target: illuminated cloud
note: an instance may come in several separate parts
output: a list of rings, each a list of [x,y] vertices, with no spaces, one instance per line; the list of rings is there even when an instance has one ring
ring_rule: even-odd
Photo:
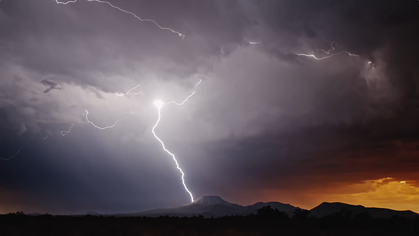
[[[337,191],[333,198],[337,201],[349,202],[353,204],[360,204],[366,206],[387,208],[401,210],[411,210],[419,213],[419,205],[417,204],[419,201],[419,188],[415,186],[416,181],[397,180],[393,178],[389,177],[381,179],[367,181],[357,184],[353,184],[346,187],[350,188],[359,189],[359,191],[342,195]]]
[[[393,207],[417,209],[407,196],[415,192],[419,181],[418,171],[419,117],[417,55],[419,37],[411,33],[417,24],[417,2],[397,1],[383,5],[379,0],[365,1],[265,1],[255,4],[251,1],[108,1],[71,1],[67,2],[10,0],[0,2],[0,45],[0,156],[11,157],[32,137],[36,137],[11,161],[0,164],[0,201],[9,204],[3,211],[78,213],[93,210],[100,212],[127,212],[180,205],[190,201],[179,179],[179,173],[151,132],[159,116],[153,103],[157,99],[173,105],[164,106],[157,133],[168,149],[175,154],[186,175],[188,186],[196,196],[219,195],[234,202],[252,204],[257,201],[284,201],[303,207],[313,207],[323,201],[341,201],[378,206],[392,206],[385,199],[394,190],[398,199],[404,199],[412,206],[399,203]],[[163,30],[152,22],[143,22],[131,14],[119,9],[154,20],[160,25],[177,31]],[[195,92],[184,106],[174,106],[188,96]],[[113,129],[105,128],[127,115]],[[393,177],[395,181],[376,182],[387,176]]]

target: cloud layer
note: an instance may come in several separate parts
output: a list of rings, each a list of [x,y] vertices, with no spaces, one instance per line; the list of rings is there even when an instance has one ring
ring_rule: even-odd
[[[115,5],[184,34],[184,39],[167,30],[162,30],[151,22],[142,22],[105,4],[85,1],[64,5],[51,1],[0,1],[0,157],[11,157],[29,139],[34,138],[18,156],[7,162],[0,162],[0,200],[9,204],[0,206],[0,212],[23,210],[29,212],[77,213],[92,210],[103,212],[128,212],[187,203],[189,199],[180,182],[180,175],[170,157],[163,151],[150,132],[158,116],[153,100],[181,101],[194,91],[194,96],[183,106],[165,106],[162,111],[162,120],[156,131],[171,151],[177,155],[186,175],[187,184],[196,197],[209,194],[222,196],[240,203],[273,200],[309,207],[326,200],[332,201],[342,187],[390,177],[417,187],[418,121],[419,72],[415,62],[419,51],[417,44],[419,38],[412,33],[418,23],[417,1],[268,1],[211,1],[198,3],[194,1],[109,1]],[[322,61],[296,54],[313,54],[322,58],[331,47],[333,41],[336,53],[346,51],[360,56],[348,56],[345,52]],[[99,130],[88,123],[83,115],[87,109],[90,120],[99,126],[109,126],[122,117],[128,116],[113,129]],[[353,192],[359,203],[374,204],[369,196]],[[143,94],[119,96],[138,85],[135,91]],[[60,132],[71,127],[71,132],[63,137]],[[331,194],[318,194],[320,190]]]

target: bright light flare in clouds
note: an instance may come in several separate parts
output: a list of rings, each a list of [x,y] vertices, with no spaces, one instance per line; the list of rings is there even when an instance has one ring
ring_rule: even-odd
[[[155,100],[153,104],[159,109],[161,109],[163,107],[164,103],[162,101],[158,100],[156,100],[156,102]]]

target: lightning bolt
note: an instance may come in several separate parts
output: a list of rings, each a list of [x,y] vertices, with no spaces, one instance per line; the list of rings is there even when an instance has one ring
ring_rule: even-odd
[[[165,104],[165,105],[174,104],[179,106],[182,105],[192,97],[195,93],[195,91],[193,92],[185,99],[180,103],[178,103],[175,101],[171,101]],[[202,79],[198,80],[200,81],[193,87],[196,88],[202,81]]]
[[[159,141],[162,146],[163,150],[170,155],[173,159],[175,163],[178,170],[180,171],[181,175],[182,183],[185,189],[188,193],[190,195],[191,201],[192,203],[194,200],[193,196],[192,194],[188,188],[185,182],[185,175],[181,168],[180,167],[176,158],[175,155],[168,150],[167,150],[163,141],[156,135],[155,130],[159,123],[161,119],[161,109],[164,105],[161,101],[157,101],[153,104],[155,104],[158,110],[158,118],[156,123],[154,126],[153,125],[152,132],[155,138]],[[183,102],[184,103],[186,100]]]
[[[88,123],[89,123],[96,128],[102,130],[113,128],[123,119],[127,118],[128,116],[123,117],[117,120],[113,125],[102,127],[98,126],[88,119],[88,115],[89,113],[86,109],[85,111],[82,115],[83,117],[84,115],[86,119]],[[0,160],[5,161],[6,161],[10,160],[19,155],[23,148],[32,141],[34,137],[32,137],[32,138],[19,148],[19,150],[12,156],[8,158],[4,158],[0,157]],[[67,130],[63,130],[58,133],[63,137],[71,133],[71,131],[74,126],[76,122],[73,122]],[[51,136],[55,134],[56,133],[53,133],[48,135],[48,133],[45,137],[41,137],[45,140],[48,139],[49,135]]]
[[[331,53],[336,49],[335,46],[335,42],[331,42],[331,48],[328,50],[319,49],[317,50],[321,51],[327,55],[323,57],[317,57],[316,54],[315,56],[313,51],[312,54],[306,54],[300,53],[295,55],[309,57],[314,59],[317,60],[321,60],[330,58],[344,53],[348,54],[348,56],[360,57],[356,54],[353,54],[347,51],[343,51],[336,53]]]
[[[145,22],[151,22],[153,23],[162,30],[166,30],[171,31],[171,32],[176,34],[183,39],[184,39],[185,35],[179,32],[167,27],[163,27],[160,25],[155,21],[151,19],[144,19],[138,16],[132,12],[125,10],[119,7],[114,5],[109,2],[100,0],[86,0],[89,2],[95,2],[109,5],[111,7],[127,14],[129,14],[131,15],[140,21]],[[75,3],[79,0],[65,1],[67,2],[60,2],[59,0],[55,0],[57,4],[61,4],[66,5],[71,3]]]
[[[32,138],[28,140],[25,144],[21,146],[15,154],[8,158],[4,158],[0,157],[0,160],[5,161],[6,161],[10,160],[19,155],[22,150],[23,149],[33,140],[34,136]],[[71,130],[75,124],[75,122],[73,122],[69,128],[70,129],[66,130],[60,131],[60,134],[63,136],[65,136],[71,132]],[[49,138],[48,134],[44,137],[41,137],[45,140]],[[51,136],[55,134],[53,133],[52,133]]]
[[[165,105],[174,104],[179,106],[184,105],[185,102],[189,100],[189,98],[191,98],[195,93],[196,92],[192,92],[187,98],[180,103],[178,103],[175,101],[171,101],[163,105]]]
[[[23,148],[33,140],[33,137],[27,141],[24,145],[22,145],[16,153],[8,158],[4,158],[0,157],[0,160],[4,161],[8,161],[19,155],[19,154]]]
[[[130,89],[125,93],[117,93],[114,95],[121,97],[128,95],[144,95],[144,93],[142,92],[138,92],[132,93],[131,91],[138,88],[140,85],[139,83],[138,85]]]
[[[167,103],[164,105],[174,104],[180,106],[182,105],[192,97],[195,93],[195,91],[193,92],[185,99],[181,102],[179,103],[175,101],[174,100]],[[196,88],[202,81],[202,79],[198,80],[200,81],[193,87]]]
[[[91,121],[89,120],[88,115],[89,113],[86,109],[84,114],[83,112],[83,116],[84,115],[87,122],[96,128],[102,130],[110,129],[115,127],[120,121],[126,118],[128,118],[128,116],[123,117],[119,119],[112,125],[101,127],[95,124]]]
[[[170,155],[173,159],[175,163],[177,168],[181,174],[182,183],[185,189],[190,196],[192,203],[194,200],[193,195],[189,189],[188,188],[185,182],[185,175],[178,162],[174,154],[168,150],[165,146],[164,142],[158,137],[155,131],[155,130],[160,122],[161,118],[161,110],[165,105],[174,104],[179,106],[182,105],[190,99],[195,93],[195,91],[194,91],[187,97],[181,102],[179,103],[175,101],[171,101],[167,103],[166,104],[159,100],[155,101],[154,104],[157,107],[158,111],[158,117],[157,121],[153,127],[152,132],[155,138],[159,141],[162,146],[163,150]],[[202,78],[195,86],[194,88],[195,88],[202,82]]]
[[[68,130],[64,130],[59,133],[63,136],[65,136],[70,133],[72,128],[74,127],[75,123],[74,121],[69,128]]]
[[[67,130],[63,130],[59,132],[63,137],[70,133],[75,124],[75,122],[73,122]],[[48,135],[47,133],[45,137],[43,137],[44,140],[48,139],[49,135],[51,136],[55,134],[56,133],[52,133]]]

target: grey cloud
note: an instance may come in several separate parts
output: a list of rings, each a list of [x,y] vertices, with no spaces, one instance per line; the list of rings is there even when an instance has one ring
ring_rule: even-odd
[[[371,171],[367,177],[378,176],[390,168],[384,164],[377,173],[362,161],[344,155],[375,152],[381,154],[385,144],[402,139],[403,146],[389,145],[395,153],[401,153],[406,143],[418,140],[418,72],[416,68],[417,37],[410,34],[416,22],[417,1],[265,1],[256,3],[252,1],[111,1],[116,5],[128,9],[145,18],[153,19],[186,35],[183,40],[177,35],[98,3],[79,0],[76,4],[58,5],[53,1],[10,0],[0,2],[0,45],[11,45],[15,50],[0,50],[0,118],[2,154],[12,153],[31,136],[36,137],[13,162],[0,162],[1,199],[15,204],[6,211],[17,210],[63,212],[84,212],[88,210],[122,212],[183,204],[188,199],[179,180],[179,174],[152,135],[151,130],[157,119],[157,111],[152,104],[155,99],[181,101],[193,91],[195,96],[182,106],[164,106],[157,133],[178,157],[190,188],[198,196],[207,193],[234,196],[235,185],[249,193],[258,188],[291,188],[292,183],[284,180],[321,175],[321,171],[353,173]],[[318,61],[296,55],[330,47],[330,41],[337,41],[336,51],[347,50],[361,56],[351,57],[344,54],[326,60]],[[98,130],[88,124],[82,115],[85,109],[89,110],[89,118],[101,127],[111,124],[123,116],[130,115],[114,129]],[[119,97],[114,94],[125,92],[139,84],[144,95]],[[64,137],[58,134],[75,121],[71,134]],[[347,163],[361,163],[359,167],[350,164],[356,171],[346,168]],[[64,88],[60,92],[44,94],[60,87]],[[43,141],[42,134],[56,134]],[[399,173],[402,164],[391,173]],[[200,78],[205,78],[199,86],[195,87]],[[381,161],[377,159],[364,157],[370,161]],[[373,61],[375,67],[369,66],[368,61]]]
[[[50,81],[46,79],[45,79],[40,82],[40,83],[48,87],[45,91],[44,89],[44,93],[48,93],[52,90],[54,89],[59,90],[61,90],[61,86],[54,82]]]

